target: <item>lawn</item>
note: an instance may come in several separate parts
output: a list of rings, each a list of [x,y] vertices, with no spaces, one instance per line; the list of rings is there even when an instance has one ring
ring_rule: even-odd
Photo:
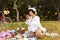
[[[54,32],[56,32],[60,34],[60,21],[41,21],[42,26],[46,28],[49,33]],[[9,30],[18,28],[19,27],[25,27],[27,30],[27,26],[24,22],[20,22],[19,24],[16,22],[14,22],[10,25],[12,26],[8,26],[0,27],[0,31],[4,30],[5,29],[9,29]],[[60,37],[54,37],[56,38],[48,37],[44,37],[37,39],[40,40],[60,40]],[[4,29],[4,27],[5,27],[5,28]]]

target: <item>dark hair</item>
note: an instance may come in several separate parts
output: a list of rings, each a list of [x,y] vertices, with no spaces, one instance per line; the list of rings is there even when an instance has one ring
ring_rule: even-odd
[[[29,13],[31,10],[35,15],[35,13],[36,12],[31,9],[30,9],[26,12]]]

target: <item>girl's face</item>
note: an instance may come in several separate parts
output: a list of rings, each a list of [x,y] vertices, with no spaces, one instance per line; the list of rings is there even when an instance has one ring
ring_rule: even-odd
[[[29,15],[32,16],[33,14],[32,10],[31,12],[30,10]]]
[[[30,11],[29,14],[31,17],[35,16],[35,13],[32,11]]]

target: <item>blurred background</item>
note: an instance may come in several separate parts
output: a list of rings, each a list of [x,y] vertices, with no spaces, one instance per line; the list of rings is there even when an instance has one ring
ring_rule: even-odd
[[[5,11],[5,9],[9,10],[9,14],[4,15],[7,16],[11,18],[14,22],[19,21],[24,21],[25,20],[25,16],[29,7],[35,7],[37,11],[37,15],[39,16],[42,21],[60,21],[60,0],[0,0],[0,17],[4,9]],[[1,13],[1,11],[2,11],[2,12]]]

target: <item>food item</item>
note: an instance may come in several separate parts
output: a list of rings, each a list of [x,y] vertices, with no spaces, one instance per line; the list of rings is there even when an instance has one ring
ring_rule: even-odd
[[[19,30],[20,34],[24,34],[25,32],[25,28],[20,28]]]

